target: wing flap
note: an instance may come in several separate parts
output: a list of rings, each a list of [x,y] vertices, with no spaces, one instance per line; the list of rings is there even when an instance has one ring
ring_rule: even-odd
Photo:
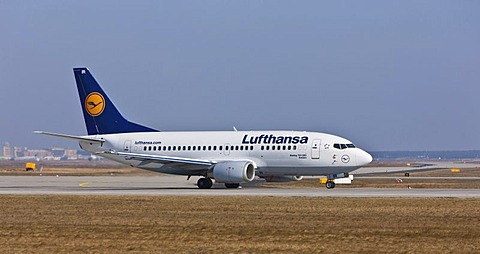
[[[141,161],[141,164],[145,165],[151,163],[158,163],[166,165],[173,168],[178,168],[192,170],[205,169],[212,166],[217,163],[210,160],[206,160],[186,158],[166,156],[154,155],[143,154],[120,152],[111,152],[112,153],[124,157],[128,160],[134,160]]]

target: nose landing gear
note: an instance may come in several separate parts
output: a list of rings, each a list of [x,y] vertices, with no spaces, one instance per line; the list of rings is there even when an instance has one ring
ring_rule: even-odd
[[[327,180],[326,184],[326,188],[328,189],[332,189],[335,188],[335,184],[334,180]]]
[[[326,187],[327,189],[331,189],[335,188],[335,184],[334,179],[350,177],[348,173],[340,173],[338,174],[333,174],[327,175]]]

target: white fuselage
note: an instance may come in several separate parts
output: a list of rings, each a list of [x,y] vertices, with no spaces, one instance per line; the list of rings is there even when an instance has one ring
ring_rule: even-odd
[[[82,149],[121,163],[153,171],[183,175],[196,175],[195,170],[186,170],[167,167],[160,163],[147,163],[118,156],[114,152],[123,152],[139,154],[155,155],[207,160],[215,162],[246,160],[251,161],[255,166],[257,176],[277,176],[281,175],[302,176],[309,176],[326,175],[350,172],[371,162],[372,158],[368,153],[352,145],[350,141],[340,137],[328,134],[312,132],[288,131],[209,131],[207,132],[151,132],[96,135],[86,137],[101,138],[106,141],[101,145],[84,141],[80,142]]]

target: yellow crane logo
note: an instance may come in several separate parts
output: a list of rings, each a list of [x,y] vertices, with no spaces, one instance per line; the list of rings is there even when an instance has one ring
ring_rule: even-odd
[[[85,104],[85,108],[88,114],[94,117],[101,115],[103,113],[105,106],[105,100],[103,96],[100,93],[96,92],[92,92],[86,97]]]

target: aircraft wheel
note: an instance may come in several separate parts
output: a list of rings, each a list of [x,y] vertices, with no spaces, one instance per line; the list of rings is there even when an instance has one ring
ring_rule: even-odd
[[[237,188],[241,185],[238,183],[225,183],[225,187],[228,188]]]
[[[200,178],[199,180],[198,178],[197,184],[198,188],[203,189],[210,189],[212,187],[213,183],[211,179],[209,178]]]
[[[335,182],[332,180],[328,181],[327,180],[326,187],[327,189],[331,189],[335,188]]]

